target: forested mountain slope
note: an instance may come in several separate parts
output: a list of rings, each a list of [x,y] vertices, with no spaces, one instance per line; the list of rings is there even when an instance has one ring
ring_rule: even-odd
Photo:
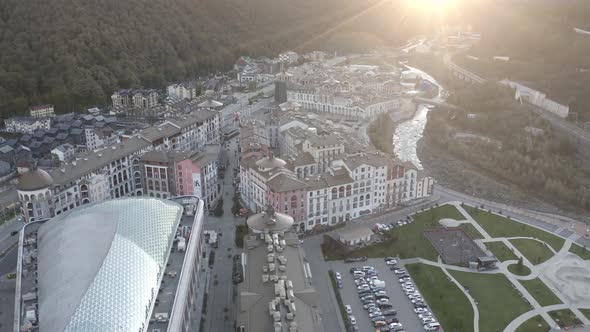
[[[417,31],[425,30],[423,24],[409,30],[408,25],[400,25],[398,18],[401,0],[377,1],[373,0],[104,0],[0,0],[0,112],[3,117],[24,112],[30,103],[55,103],[59,112],[65,112],[87,105],[107,103],[113,89],[132,87],[162,87],[166,82],[189,79],[203,73],[230,68],[239,54],[272,54],[297,47],[330,49],[330,41],[342,42],[334,47],[353,48],[363,44],[395,44]],[[357,35],[352,39],[342,38],[347,35]]]

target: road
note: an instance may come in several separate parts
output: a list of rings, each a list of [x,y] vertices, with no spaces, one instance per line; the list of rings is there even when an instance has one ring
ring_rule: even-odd
[[[234,233],[235,225],[243,222],[243,218],[237,218],[233,216],[231,212],[233,192],[232,182],[233,176],[233,169],[237,164],[237,159],[235,153],[237,149],[237,137],[228,142],[226,151],[227,159],[230,163],[226,170],[222,186],[223,194],[223,205],[224,213],[222,217],[206,216],[205,221],[205,230],[215,230],[220,235],[217,249],[208,248],[208,251],[215,250],[215,262],[213,267],[210,272],[210,280],[208,297],[206,326],[205,331],[212,332],[219,332],[232,331],[234,327],[234,323],[236,315],[236,304],[234,294],[235,287],[232,281],[232,256],[241,252],[235,245],[234,240]]]

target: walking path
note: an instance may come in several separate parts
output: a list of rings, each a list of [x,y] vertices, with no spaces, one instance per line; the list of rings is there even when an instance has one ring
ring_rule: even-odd
[[[514,275],[508,269],[509,265],[516,264],[517,260],[510,260],[500,263],[497,269],[493,270],[477,271],[472,269],[444,264],[439,255],[437,263],[432,261],[421,258],[401,259],[401,263],[406,264],[419,263],[439,267],[451,281],[457,285],[470,302],[474,311],[474,331],[479,332],[479,311],[474,299],[452,275],[448,270],[486,274],[504,274],[513,286],[531,306],[531,310],[517,317],[505,328],[503,332],[512,332],[527,320],[538,315],[542,317],[550,327],[558,329],[558,325],[549,314],[553,310],[570,309],[576,317],[586,325],[590,325],[590,320],[580,312],[579,308],[590,308],[590,303],[580,306],[579,303],[574,303],[548,280],[544,272],[547,269],[565,260],[566,256],[572,255],[569,251],[573,243],[569,236],[565,238],[564,245],[557,251],[543,241],[532,237],[492,237],[463,208],[460,202],[447,202],[455,206],[465,217],[466,221],[460,221],[461,224],[471,223],[484,238],[476,241],[484,246],[486,242],[502,241],[518,257],[523,257],[523,264],[531,270],[531,274],[524,276]],[[553,253],[553,257],[542,263],[537,265],[532,264],[509,240],[524,239],[537,241],[543,243]],[[563,303],[543,307],[537,301],[519,281],[536,279],[536,278],[540,279],[559,299]],[[563,232],[563,229],[558,229],[552,233]]]

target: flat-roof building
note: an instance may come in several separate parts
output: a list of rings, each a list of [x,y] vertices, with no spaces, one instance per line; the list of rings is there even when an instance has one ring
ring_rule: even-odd
[[[82,206],[50,219],[26,224],[21,232],[18,252],[14,331],[192,331],[197,320],[194,306],[202,304],[195,300],[199,283],[197,271],[200,262],[203,233],[203,203],[199,198],[187,196],[167,200],[151,198],[122,198]]]
[[[250,232],[245,241],[245,251],[242,258],[244,273],[244,281],[238,285],[238,304],[237,331],[254,332],[306,332],[323,331],[318,294],[312,285],[312,277],[309,265],[305,260],[304,252],[299,245],[299,240],[293,229],[293,219],[286,215],[275,212],[270,206],[265,212],[250,217],[247,222]]]

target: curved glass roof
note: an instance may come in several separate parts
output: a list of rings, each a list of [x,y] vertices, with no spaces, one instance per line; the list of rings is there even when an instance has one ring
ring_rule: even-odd
[[[163,273],[168,255],[182,214],[182,206],[171,201],[148,198],[125,198],[111,200],[77,208],[70,213],[59,216],[44,224],[39,231],[39,256],[38,263],[40,331],[140,331],[149,317],[152,302],[158,294],[160,273]]]

